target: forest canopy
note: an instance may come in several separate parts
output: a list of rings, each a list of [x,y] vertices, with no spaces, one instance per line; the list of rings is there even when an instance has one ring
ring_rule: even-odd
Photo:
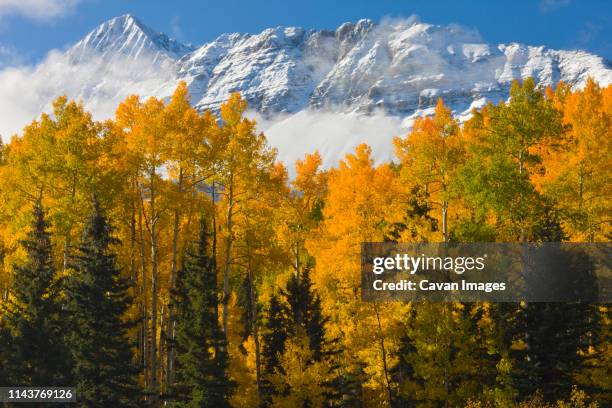
[[[375,166],[370,146],[362,144],[331,168],[325,169],[317,151],[296,162],[293,179],[253,120],[245,116],[247,102],[236,93],[216,113],[191,108],[187,86],[182,82],[168,101],[130,96],[118,106],[114,119],[99,122],[79,103],[59,96],[50,114],[43,114],[0,148],[0,356],[0,385],[77,385],[77,392],[93,401],[80,406],[144,406],[159,406],[165,401],[176,407],[382,407],[528,407],[605,406],[612,403],[612,324],[609,305],[568,304],[414,303],[369,303],[361,301],[360,248],[361,242],[609,242],[611,237],[612,86],[603,88],[591,80],[580,91],[563,84],[539,90],[531,79],[512,85],[509,99],[474,110],[470,119],[460,124],[441,98],[432,116],[419,117],[408,134],[394,137],[396,160]],[[87,365],[103,364],[87,351],[97,347],[110,350],[105,362],[111,375],[88,382],[97,376]],[[40,313],[49,313],[43,327],[51,343],[41,346],[24,327],[36,328]],[[15,354],[33,345],[55,349],[66,365],[35,353]],[[113,397],[111,390],[118,377],[124,385]],[[107,345],[99,343],[106,330],[114,335]],[[78,328],[91,327],[96,336]]]

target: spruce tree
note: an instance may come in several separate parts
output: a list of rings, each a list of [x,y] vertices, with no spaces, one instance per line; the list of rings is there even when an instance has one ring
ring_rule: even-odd
[[[313,289],[309,274],[307,267],[300,275],[293,275],[288,282],[286,290],[282,292],[287,304],[285,314],[288,320],[287,322],[289,335],[295,336],[299,334],[301,329],[308,336],[310,347],[314,354],[315,361],[320,361],[325,352],[325,329],[324,327],[328,320],[322,314],[320,298]]]
[[[278,367],[278,356],[284,352],[284,344],[287,338],[286,319],[283,306],[280,302],[277,295],[272,295],[267,314],[267,318],[265,324],[263,338],[264,342],[262,355],[263,359],[264,372],[269,373],[273,373]]]
[[[275,374],[277,370],[281,370],[279,359],[284,352],[287,335],[286,318],[284,314],[285,310],[277,295],[273,295],[270,300],[263,332],[263,348],[262,352],[263,378],[260,392],[265,406],[270,404],[275,393],[274,388],[270,381],[270,377]]]
[[[526,347],[513,351],[516,361],[514,376],[515,385],[523,398],[529,397],[539,390],[545,400],[552,402],[569,396],[576,377],[585,365],[584,356],[588,349],[598,343],[601,324],[597,308],[587,302],[597,294],[597,283],[594,279],[593,265],[587,254],[582,254],[575,248],[548,249],[549,253],[547,260],[550,269],[542,274],[549,276],[547,290],[551,293],[558,292],[560,297],[572,291],[577,298],[574,302],[534,303],[521,304],[513,329],[514,339],[525,339]],[[592,393],[598,390],[590,389]]]
[[[417,351],[408,335],[403,335],[400,341],[400,346],[397,355],[397,363],[392,367],[390,371],[392,379],[396,386],[392,389],[391,402],[392,407],[397,408],[413,408],[417,406],[417,401],[413,399],[412,392],[410,388],[410,382],[414,376],[414,370],[410,360],[410,356],[417,352]]]
[[[596,300],[598,290],[592,262],[587,253],[582,253],[578,247],[563,247],[558,243],[566,237],[554,208],[548,205],[542,209],[542,213],[530,236],[530,241],[546,244],[540,251],[546,251],[545,264],[539,267],[535,277],[540,280],[534,287],[545,287],[547,297],[563,299],[571,294],[576,297],[572,302],[536,303],[522,303],[513,310],[510,305],[504,307],[510,311],[507,325],[508,345],[518,340],[524,342],[524,347],[511,349],[511,354],[515,360],[515,369],[513,373],[513,380],[521,398],[527,398],[540,390],[544,399],[550,402],[554,402],[561,397],[569,397],[577,373],[581,370],[584,363],[581,354],[597,342],[599,322],[597,308],[587,302]]]
[[[187,250],[182,268],[177,277],[175,293],[176,321],[176,334],[173,346],[176,352],[175,382],[172,386],[173,407],[202,408],[206,407],[215,408],[229,407],[228,399],[234,386],[227,374],[228,359],[226,339],[219,325],[217,280],[213,257],[211,257],[205,221],[201,219],[199,239],[197,249],[192,247]]]
[[[91,408],[96,407],[138,407],[140,395],[137,383],[137,371],[132,350],[133,345],[128,335],[128,330],[134,326],[135,322],[126,318],[126,313],[132,302],[129,292],[129,281],[123,277],[116,263],[116,257],[111,247],[119,242],[111,236],[111,227],[95,199],[93,212],[85,227],[82,239],[71,265],[73,272],[66,283],[67,309],[70,314],[70,328],[67,336],[74,364],[73,371],[74,384],[77,396],[78,406]]]
[[[53,263],[50,237],[40,202],[35,205],[32,229],[22,243],[27,253],[26,264],[16,266],[13,280],[10,290],[11,295],[4,308],[5,321],[3,325],[3,354],[8,355],[8,361],[3,361],[5,382],[10,381],[12,386],[70,386],[69,376],[70,372],[69,357],[63,341],[63,323],[61,307],[61,283]]]
[[[276,294],[272,296],[268,310],[263,336],[264,344],[263,350],[264,380],[262,386],[262,394],[265,405],[269,405],[273,398],[279,395],[278,384],[272,385],[271,378],[285,375],[281,360],[290,341],[306,344],[310,357],[304,370],[318,363],[327,364],[326,371],[332,372],[337,368],[329,357],[336,352],[325,339],[325,326],[327,319],[323,316],[320,299],[314,290],[310,280],[308,267],[299,275],[292,275],[287,284],[286,289],[281,291],[284,302],[280,301]],[[334,393],[331,387],[340,385],[341,379],[337,376],[322,384],[328,391],[324,397],[329,404],[338,399],[339,393]],[[281,394],[297,391],[284,389]],[[348,387],[343,386],[343,391]]]
[[[367,375],[364,371],[366,364],[361,362],[353,366],[343,367],[339,367],[337,377],[330,382],[329,386],[332,391],[329,400],[329,406],[336,408],[360,408],[365,406],[362,397],[364,393],[364,385],[367,381]]]
[[[242,311],[240,318],[241,325],[243,329],[241,334],[243,342],[247,340],[249,336],[254,335],[257,330],[256,325],[259,324],[257,317],[259,313],[259,306],[256,300],[257,298],[257,289],[253,281],[251,273],[243,277],[241,287],[237,294],[238,302],[242,306]]]
[[[6,326],[4,321],[0,318],[0,361],[4,362],[0,366],[0,387],[9,386],[15,384],[11,377],[11,375],[15,370],[13,365],[14,363],[11,351],[12,343],[9,330]]]

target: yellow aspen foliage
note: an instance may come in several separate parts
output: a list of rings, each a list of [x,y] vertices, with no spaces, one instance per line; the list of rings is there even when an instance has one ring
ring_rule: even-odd
[[[332,380],[332,367],[329,361],[313,361],[313,353],[310,349],[308,337],[303,335],[289,339],[285,346],[285,350],[280,359],[280,366],[283,372],[277,371],[270,380],[277,392],[272,401],[271,408],[289,408],[307,406],[314,408],[322,408],[326,406],[326,399],[331,390],[327,384]]]
[[[431,401],[436,401],[440,404],[454,406],[474,395],[479,387],[476,376],[479,372],[477,347],[475,336],[471,335],[469,320],[464,312],[465,305],[458,303],[422,303],[415,306],[414,321],[410,321],[409,336],[418,352],[407,356],[415,372],[415,381],[407,383],[404,387],[404,392],[414,396],[416,400]]]
[[[133,198],[137,200],[132,217],[133,221],[131,242],[135,243],[134,231],[138,230],[137,234],[140,248],[140,267],[141,299],[143,308],[144,324],[143,332],[150,336],[149,349],[144,351],[146,364],[149,369],[144,373],[148,387],[155,392],[161,391],[161,380],[162,372],[159,368],[166,337],[163,330],[167,320],[169,291],[161,290],[168,287],[165,283],[171,269],[172,257],[167,255],[172,252],[173,235],[169,234],[170,214],[172,184],[168,180],[168,157],[171,150],[171,140],[170,135],[174,129],[174,122],[168,120],[168,110],[163,101],[152,97],[143,102],[136,97],[130,97],[118,106],[115,120],[118,131],[122,132],[126,142],[126,147],[131,166],[128,170]]]
[[[294,273],[298,274],[312,262],[305,246],[306,239],[314,233],[316,227],[321,220],[327,186],[327,173],[321,169],[322,161],[320,154],[316,152],[305,156],[304,160],[298,160],[295,165],[296,171],[296,176],[292,183],[293,190],[287,191],[275,212],[277,223],[277,239],[279,243],[286,252]]]
[[[100,199],[107,203],[106,198],[118,192],[105,176],[114,168],[106,169],[101,167],[102,143],[102,127],[91,119],[91,115],[84,110],[83,106],[64,97],[60,97],[53,102],[53,115],[44,114],[25,128],[22,135],[14,137],[5,155],[4,164],[0,169],[0,189],[2,196],[0,210],[6,221],[2,226],[5,249],[16,257],[8,256],[5,260],[10,263],[20,257],[16,251],[18,242],[23,238],[33,203],[40,198],[44,208],[49,208],[48,219],[52,225],[58,250],[58,259],[62,260],[65,268],[73,241],[80,233],[79,227],[85,217],[91,195],[95,191],[100,194]],[[108,188],[108,196],[104,193]]]
[[[400,161],[402,182],[407,186],[414,185],[422,187],[428,199],[438,207],[439,220],[441,224],[442,239],[445,243],[449,239],[448,222],[450,204],[452,200],[457,198],[457,192],[453,185],[459,165],[463,163],[465,159],[464,145],[457,120],[453,118],[451,110],[444,105],[442,99],[438,99],[433,117],[417,118],[409,135],[405,139],[398,138],[394,139],[396,154]]]
[[[401,220],[403,199],[403,194],[397,175],[389,165],[374,167],[370,147],[360,144],[353,154],[348,154],[338,167],[330,170],[328,176],[328,191],[323,212],[323,219],[315,236],[307,241],[306,248],[316,259],[316,267],[312,276],[313,283],[321,295],[324,314],[331,318],[328,333],[331,339],[340,339],[345,349],[345,360],[365,363],[369,372],[364,384],[366,394],[373,395],[375,401],[389,401],[389,354],[395,343],[393,325],[402,317],[401,306],[378,305],[361,301],[360,251],[362,242],[383,241],[387,229],[392,223]]]
[[[602,88],[590,79],[582,90],[564,84],[542,90],[530,79],[512,84],[510,100],[475,109],[467,122],[460,124],[440,98],[432,116],[418,118],[409,134],[393,139],[397,161],[375,165],[371,148],[363,143],[328,170],[317,151],[296,161],[293,178],[248,113],[246,99],[235,93],[215,113],[192,108],[187,85],[181,82],[169,99],[128,97],[119,105],[113,119],[96,123],[82,105],[60,96],[53,104],[53,112],[37,118],[0,150],[0,303],[9,298],[11,266],[25,257],[20,241],[27,232],[33,203],[41,198],[50,226],[55,260],[59,269],[72,257],[94,192],[114,228],[118,266],[131,280],[135,302],[129,313],[139,325],[131,331],[148,406],[173,405],[172,392],[182,365],[175,357],[176,294],[174,280],[180,276],[184,250],[196,237],[200,218],[211,225],[210,253],[217,275],[217,294],[211,284],[207,296],[218,305],[222,358],[218,372],[227,386],[234,384],[230,404],[235,407],[417,406],[422,407],[595,407],[589,398],[610,405],[612,352],[610,308],[605,305],[555,305],[540,309],[539,305],[380,303],[361,301],[361,249],[364,242],[417,242],[610,241],[612,86]],[[294,283],[309,275],[308,291]],[[0,358],[11,350],[0,345]],[[6,337],[0,321],[0,343]],[[200,379],[204,387],[213,386],[208,379]],[[574,382],[590,394],[571,388]]]
[[[229,326],[229,331],[227,336],[229,356],[229,366],[228,373],[230,377],[236,384],[236,389],[230,400],[231,405],[236,408],[247,407],[255,407],[260,404],[260,400],[257,388],[255,352],[254,338],[250,335],[245,341],[243,335],[244,329],[241,322],[241,316],[244,311],[242,307],[238,304],[236,296],[232,296],[230,303]]]
[[[217,161],[215,165],[216,169],[215,179],[221,188],[219,192],[220,200],[218,209],[221,232],[222,246],[222,259],[218,264],[222,270],[223,293],[223,328],[226,333],[228,329],[228,303],[230,292],[230,275],[236,255],[234,246],[237,232],[240,226],[236,217],[241,211],[245,217],[249,212],[244,208],[245,204],[260,199],[264,190],[274,185],[276,151],[270,148],[264,135],[256,133],[256,122],[243,117],[247,107],[247,102],[238,94],[233,94],[228,101],[221,106],[221,115],[222,125],[216,141],[218,153],[215,157]]]
[[[605,240],[611,234],[608,204],[612,196],[609,181],[612,176],[612,143],[609,138],[612,133],[612,116],[605,108],[604,91],[590,78],[583,90],[567,93],[564,98],[563,109],[563,120],[570,130],[567,134],[562,147],[553,151],[549,150],[544,156],[543,166],[545,174],[541,183],[546,192],[554,197],[565,213],[564,226],[572,240],[583,241]]]

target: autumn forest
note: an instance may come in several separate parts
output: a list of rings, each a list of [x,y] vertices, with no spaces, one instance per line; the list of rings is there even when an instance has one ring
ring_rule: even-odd
[[[590,79],[581,91],[560,83],[556,88],[538,89],[529,79],[512,85],[509,101],[488,104],[461,124],[440,98],[432,116],[418,118],[408,134],[394,137],[395,160],[375,166],[370,146],[361,145],[328,170],[317,151],[302,158],[290,172],[247,114],[247,102],[236,93],[215,112],[199,112],[190,106],[187,86],[182,82],[169,100],[129,97],[118,106],[114,119],[96,122],[81,104],[61,96],[54,101],[52,114],[43,114],[0,148],[0,386],[75,386],[79,407],[94,407],[503,407],[604,407],[612,405],[612,311],[607,304],[557,303],[436,303],[366,302],[361,299],[360,250],[362,242],[609,242],[612,236],[611,186],[612,86],[603,89]]]

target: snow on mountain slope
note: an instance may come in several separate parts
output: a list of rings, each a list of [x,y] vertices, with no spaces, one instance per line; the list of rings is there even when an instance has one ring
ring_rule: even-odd
[[[78,64],[91,57],[101,57],[107,59],[111,59],[123,56],[130,60],[135,60],[141,57],[145,56],[157,64],[169,60],[173,61],[194,50],[194,47],[185,45],[169,37],[165,34],[156,32],[142,23],[131,15],[127,14],[112,19],[102,24],[88,34],[67,52],[68,59],[74,64]]]
[[[334,33],[326,31],[306,31],[295,27],[268,29],[259,34],[222,36],[179,61],[179,77],[189,84],[197,107],[214,109],[233,92],[239,91],[248,98],[254,108],[262,113],[295,112],[305,108],[339,108],[344,111],[369,112],[380,108],[393,115],[406,115],[433,105],[440,95],[459,112],[468,109],[474,101],[484,97],[495,100],[506,97],[512,80],[534,76],[540,85],[553,85],[562,80],[576,86],[582,86],[590,75],[603,84],[612,83],[612,71],[602,58],[580,51],[559,51],[516,44],[494,46],[484,42],[475,31],[459,26],[436,26],[409,19],[375,24],[369,20],[343,24]]]
[[[52,50],[41,63],[35,66],[10,67],[0,70],[0,133],[5,141],[13,134],[18,132],[35,117],[51,110],[51,101],[61,94],[83,101],[87,109],[91,111],[96,119],[105,119],[113,116],[118,103],[131,94],[165,96],[170,94],[176,85],[176,60],[193,49],[168,38],[165,34],[156,33],[128,14],[108,21],[92,31],[66,52]]]
[[[373,141],[382,147],[392,136],[405,132],[415,116],[430,113],[438,97],[442,97],[460,119],[468,118],[471,108],[506,98],[512,81],[533,76],[540,86],[553,85],[561,80],[575,87],[582,87],[590,75],[603,86],[612,83],[612,68],[601,57],[582,51],[564,51],[518,44],[494,45],[486,43],[475,30],[456,25],[441,26],[422,23],[415,18],[386,20],[378,24],[368,20],[343,24],[334,31],[283,27],[270,28],[257,34],[225,34],[199,47],[185,45],[151,29],[129,14],[109,20],[93,30],[65,53],[53,52],[39,66],[0,71],[0,99],[12,103],[0,102],[0,112],[9,112],[10,120],[1,122],[0,133],[7,134],[18,130],[42,110],[48,110],[50,100],[61,93],[81,99],[98,119],[111,116],[117,103],[133,92],[145,96],[168,97],[179,81],[186,81],[192,96],[192,102],[199,110],[210,109],[216,111],[232,92],[240,92],[248,101],[285,161],[291,161],[318,146],[332,162],[361,141]],[[384,151],[376,156],[387,158],[391,151]],[[381,126],[385,117],[392,126]],[[13,86],[19,82],[25,87]]]

